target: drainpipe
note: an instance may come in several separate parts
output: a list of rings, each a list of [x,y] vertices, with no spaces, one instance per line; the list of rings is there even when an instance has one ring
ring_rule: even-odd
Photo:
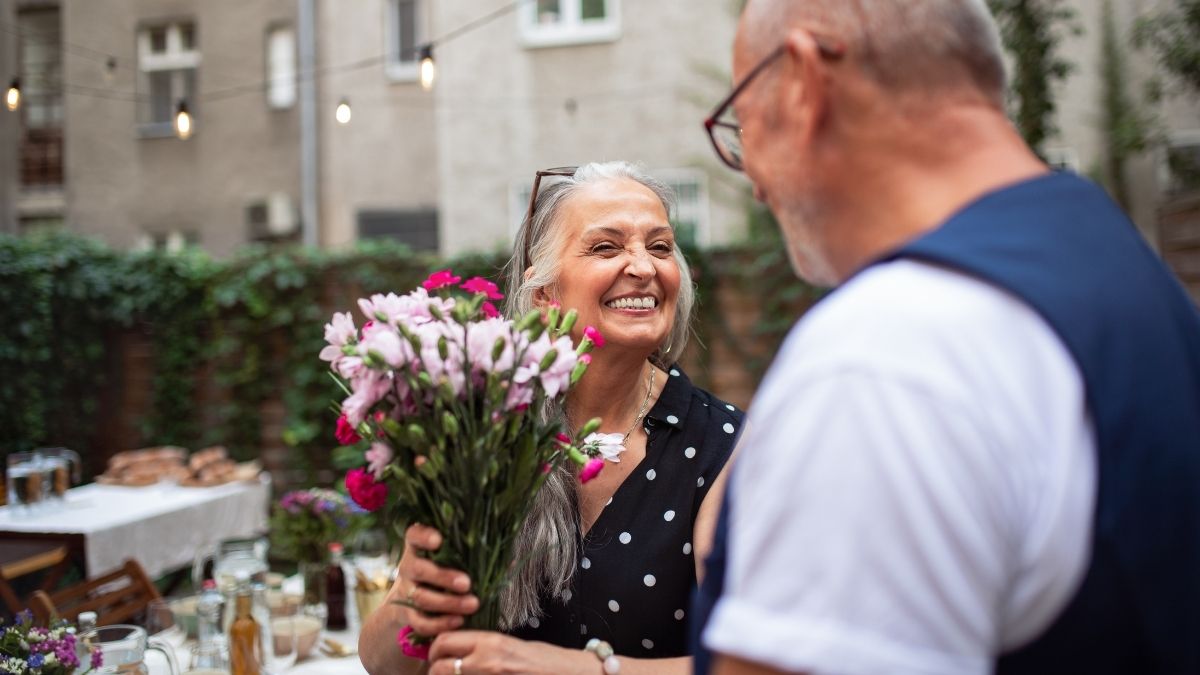
[[[315,247],[319,244],[318,219],[319,210],[318,193],[318,138],[317,117],[315,0],[298,0],[299,94],[301,183],[301,211],[302,241],[305,246]]]

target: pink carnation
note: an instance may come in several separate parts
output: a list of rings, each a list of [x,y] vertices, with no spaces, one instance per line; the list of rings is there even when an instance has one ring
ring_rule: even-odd
[[[461,277],[455,276],[450,269],[433,272],[421,285],[428,291],[457,284],[461,281]]]
[[[500,318],[500,313],[497,309],[491,302],[486,301],[481,304],[481,310],[486,318]]]
[[[401,648],[403,654],[408,657],[425,661],[428,660],[430,648],[428,644],[414,644],[410,641],[410,637],[416,634],[411,627],[406,625],[401,629],[397,635],[397,642]]]
[[[378,442],[372,444],[370,449],[364,454],[368,462],[368,468],[376,481],[381,479],[384,471],[393,458],[394,454],[392,449],[387,444]]]
[[[351,445],[358,442],[362,439],[356,432],[355,428],[349,421],[344,413],[337,419],[335,434],[337,441],[343,445]]]
[[[587,326],[584,331],[584,338],[589,340],[594,343],[597,348],[602,348],[605,344],[605,340],[597,329],[592,326]]]
[[[502,300],[504,296],[498,292],[498,286],[494,283],[482,277],[477,276],[461,284],[460,288],[473,293],[485,293],[488,300]]]
[[[600,458],[594,458],[589,460],[580,473],[579,478],[580,482],[585,484],[597,476],[604,467],[604,460]]]
[[[388,492],[386,484],[376,481],[366,469],[358,468],[347,473],[345,480],[346,487],[352,500],[361,507],[370,512],[378,511],[385,503]]]

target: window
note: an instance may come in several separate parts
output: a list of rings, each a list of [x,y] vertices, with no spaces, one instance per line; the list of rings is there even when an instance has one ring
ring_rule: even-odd
[[[424,2],[420,0],[389,0],[387,11],[386,30],[387,52],[388,56],[386,70],[389,77],[394,80],[405,81],[415,80],[418,75],[419,48],[424,38]]]
[[[439,244],[438,219],[436,210],[370,210],[357,213],[358,234],[360,239],[390,239],[408,245],[413,251],[438,252]]]
[[[1161,172],[1164,185],[1168,194],[1176,195],[1200,189],[1200,130],[1172,133],[1166,150],[1164,166]]]
[[[199,239],[195,232],[176,230],[157,230],[143,232],[137,239],[133,246],[133,251],[164,251],[168,253],[179,253],[189,246],[194,246],[199,243]]]
[[[21,187],[27,189],[57,188],[63,185],[63,110],[60,14],[58,8],[21,10],[16,17],[21,31],[19,42],[19,72],[23,89],[20,113],[20,165]]]
[[[518,13],[523,43],[530,47],[556,46],[614,41],[620,37],[619,0],[538,0],[522,3]]]
[[[676,240],[679,245],[686,247],[703,247],[710,243],[707,183],[707,175],[702,171],[691,169],[675,169],[654,172],[656,176],[675,191],[676,199],[676,210],[670,217],[676,231]]]
[[[164,25],[145,27],[138,33],[138,61],[141,88],[146,96],[140,112],[140,127],[143,137],[173,136],[173,116],[180,101],[187,100],[192,116],[196,115],[195,93],[196,89],[196,72],[201,57],[196,49],[194,25],[188,23],[170,23]]]
[[[289,26],[280,26],[269,29],[267,36],[267,70],[269,77],[267,91],[268,105],[274,109],[289,109],[296,103],[297,97],[296,62],[296,46],[294,30]]]

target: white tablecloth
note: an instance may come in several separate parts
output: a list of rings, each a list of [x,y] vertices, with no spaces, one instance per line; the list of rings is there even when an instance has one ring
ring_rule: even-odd
[[[136,558],[151,578],[191,564],[198,552],[211,552],[221,540],[258,535],[266,531],[270,492],[270,477],[265,473],[259,481],[234,483],[208,488],[183,487],[166,483],[145,487],[123,487],[92,484],[69,490],[63,507],[56,510],[45,509],[31,513],[11,507],[0,507],[0,532],[77,534],[83,536],[89,576],[96,576],[117,567],[127,558]]]

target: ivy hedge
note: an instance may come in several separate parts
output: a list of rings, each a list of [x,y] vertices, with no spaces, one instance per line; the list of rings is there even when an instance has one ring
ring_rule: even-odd
[[[176,254],[118,252],[92,240],[58,231],[0,238],[0,446],[6,454],[52,444],[76,448],[86,457],[104,444],[96,432],[103,416],[121,413],[102,396],[107,382],[120,375],[120,336],[139,333],[153,346],[148,412],[138,421],[145,444],[171,444],[194,448],[223,443],[238,458],[256,457],[262,444],[262,408],[265,401],[280,400],[286,413],[280,439],[291,451],[288,465],[313,481],[332,444],[334,419],[329,406],[338,393],[317,353],[323,345],[323,326],[333,310],[353,307],[354,299],[372,293],[413,288],[433,270],[451,265],[457,273],[495,278],[505,259],[499,255],[475,255],[447,261],[394,244],[367,241],[343,251],[251,246],[228,260],[215,260],[195,249]],[[798,313],[796,301],[812,291],[796,282],[776,241],[768,240],[730,252],[689,252],[698,283],[698,343],[724,340],[747,366],[759,372],[768,364],[743,344],[748,339],[767,343],[769,353]],[[761,300],[765,319],[750,336],[737,336],[725,325],[716,298],[716,288],[733,270],[743,293]],[[215,401],[211,406],[198,405],[201,399]],[[217,391],[206,399],[201,389]],[[88,465],[89,474],[103,468]],[[705,350],[697,350],[701,366]]]

